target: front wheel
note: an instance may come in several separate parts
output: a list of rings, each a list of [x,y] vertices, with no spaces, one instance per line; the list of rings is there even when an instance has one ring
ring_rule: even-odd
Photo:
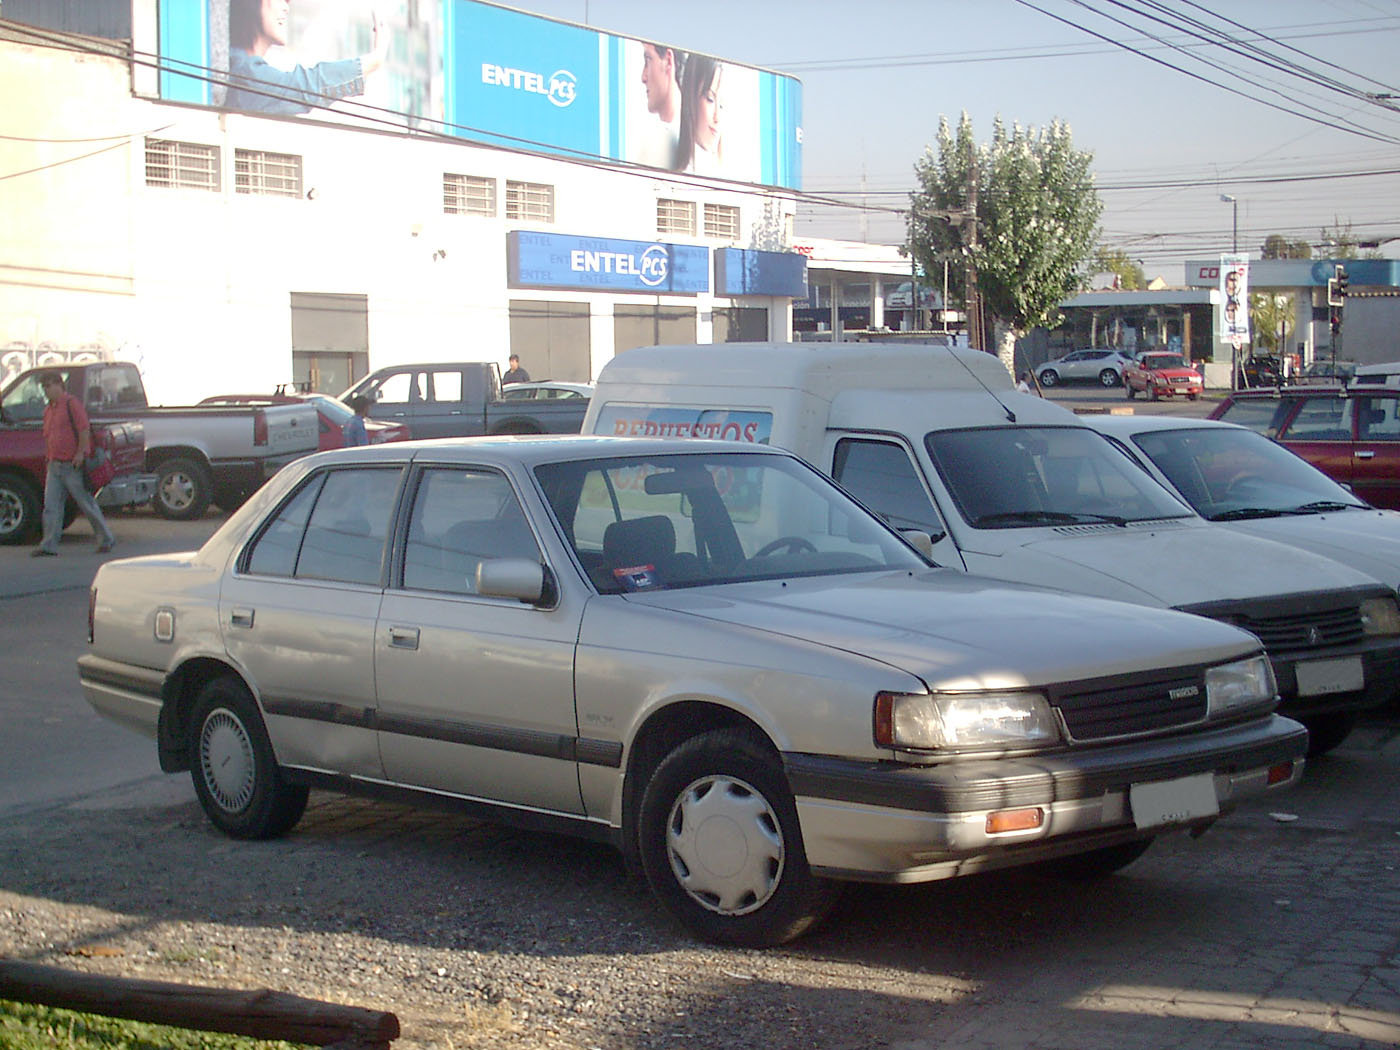
[[[0,545],[23,543],[38,535],[41,530],[41,493],[37,486],[16,474],[0,473]]]
[[[242,839],[276,838],[286,832],[298,822],[307,804],[308,788],[287,784],[276,762],[258,707],[243,681],[228,675],[205,684],[196,700],[191,725],[191,774],[199,801],[212,823],[230,837]]]
[[[681,924],[705,940],[756,948],[781,944],[800,936],[823,918],[838,896],[835,885],[812,875],[806,860],[795,804],[775,754],[747,732],[731,729],[709,731],[679,744],[661,763],[644,788],[638,819],[638,847],[643,869],[653,893]]]
[[[199,463],[190,459],[176,457],[164,461],[156,467],[157,481],[155,494],[152,499],[153,509],[161,516],[170,520],[184,521],[197,519],[205,513],[211,500],[212,486],[208,471]]]
[[[1111,369],[1104,369],[1099,374],[1099,380],[1102,387],[1109,388],[1116,386],[1120,381],[1120,374]]]
[[[1052,369],[1047,369],[1039,374],[1038,378],[1041,386],[1048,387],[1055,387],[1059,382],[1059,377],[1057,372]]]
[[[1342,743],[1345,738],[1357,724],[1359,717],[1355,712],[1343,712],[1301,719],[1309,734],[1307,757],[1314,758],[1329,752]]]

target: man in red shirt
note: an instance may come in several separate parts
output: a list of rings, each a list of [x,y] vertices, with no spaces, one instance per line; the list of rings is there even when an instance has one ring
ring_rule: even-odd
[[[56,556],[63,528],[66,500],[70,495],[78,507],[87,517],[98,539],[97,552],[104,553],[113,549],[115,539],[92,495],[84,484],[83,463],[90,451],[91,442],[88,417],[81,401],[66,392],[61,372],[51,371],[41,375],[41,385],[48,403],[44,410],[43,429],[47,465],[42,518],[43,534],[42,543],[31,552],[32,556]]]

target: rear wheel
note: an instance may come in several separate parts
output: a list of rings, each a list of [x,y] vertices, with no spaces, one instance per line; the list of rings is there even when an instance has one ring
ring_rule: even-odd
[[[795,804],[775,754],[750,734],[733,728],[707,732],[681,743],[661,762],[643,791],[638,822],[638,847],[643,869],[654,894],[678,921],[705,940],[751,947],[773,946],[794,939],[818,923],[837,898],[836,885],[813,876],[807,864]]]
[[[1105,368],[1099,374],[1099,381],[1102,386],[1106,388],[1110,388],[1117,385],[1120,381],[1120,375],[1113,370]]]
[[[156,490],[152,500],[153,509],[161,516],[171,520],[195,520],[204,514],[210,504],[212,489],[209,473],[199,462],[182,457],[164,460],[156,469],[157,477]]]
[[[287,784],[277,764],[258,708],[243,681],[228,675],[205,684],[196,702],[190,728],[191,776],[202,807],[213,824],[230,837],[245,839],[277,838],[296,824],[305,809],[309,789]]]
[[[1039,383],[1043,386],[1048,387],[1055,387],[1059,382],[1059,377],[1057,372],[1052,369],[1048,369],[1038,374]]]
[[[25,542],[39,535],[42,497],[39,488],[28,480],[15,474],[3,473],[0,477],[0,546]]]

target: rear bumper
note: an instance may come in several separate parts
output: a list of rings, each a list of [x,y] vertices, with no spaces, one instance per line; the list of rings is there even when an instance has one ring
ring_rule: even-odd
[[[100,507],[119,507],[139,505],[149,502],[155,494],[158,477],[153,474],[127,474],[116,476],[97,493],[96,501]]]
[[[1274,714],[1247,724],[1164,738],[1059,752],[1039,757],[952,762],[934,766],[908,766],[887,762],[862,762],[799,754],[783,756],[796,802],[809,863],[817,874],[838,878],[886,882],[926,881],[1049,859],[1184,828],[1203,829],[1241,802],[1294,784],[1301,776],[1308,737],[1302,725]],[[1140,828],[1129,801],[1134,786],[1163,784],[1189,777],[1210,778],[1218,811]],[[1022,831],[988,832],[987,817],[999,811],[1040,808],[1041,826]],[[1292,762],[1291,774],[1273,785],[1268,782],[1270,767]]]

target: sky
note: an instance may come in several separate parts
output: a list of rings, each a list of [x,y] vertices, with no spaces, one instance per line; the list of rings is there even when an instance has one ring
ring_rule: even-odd
[[[970,115],[978,141],[989,139],[993,120],[1041,126],[1058,119],[1071,127],[1076,147],[1091,151],[1103,208],[1101,243],[1141,261],[1146,272],[1181,284],[1184,260],[1231,252],[1237,224],[1239,251],[1255,253],[1270,232],[1311,243],[1316,257],[1325,254],[1323,231],[1340,228],[1359,240],[1398,238],[1380,248],[1390,258],[1400,252],[1400,0],[1222,0],[1210,5],[1174,0],[708,0],[703,4],[649,0],[516,0],[510,7],[796,75],[803,83],[803,191],[858,206],[799,205],[796,235],[900,243],[903,219],[916,161],[935,140],[940,116]],[[1268,53],[1268,66],[1239,45],[1205,44],[1180,28],[1183,14]],[[1152,23],[1139,12],[1150,9],[1173,24]]]

